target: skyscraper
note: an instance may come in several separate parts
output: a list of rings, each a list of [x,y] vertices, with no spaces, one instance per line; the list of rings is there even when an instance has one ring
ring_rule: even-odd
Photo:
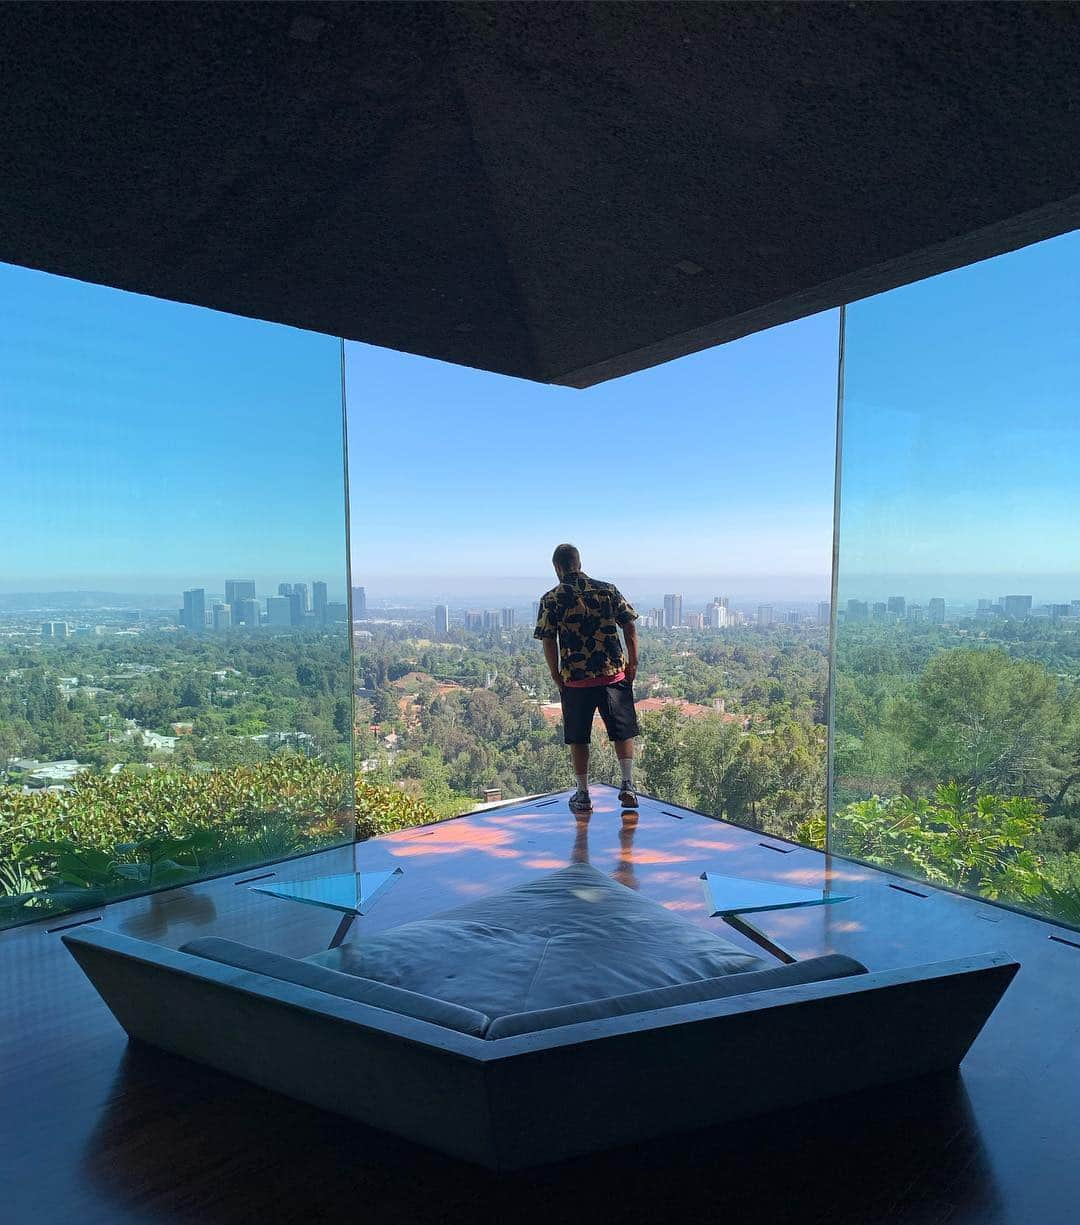
[[[511,608],[503,608],[501,615],[503,628],[511,629],[515,627],[516,619],[515,609]]]
[[[235,612],[241,601],[248,599],[254,599],[256,595],[256,585],[254,580],[243,580],[231,579],[225,581],[225,601]]]
[[[364,586],[354,586],[352,589],[352,615],[354,620],[361,620],[367,617],[367,613],[366,592]]]
[[[889,596],[887,602],[887,611],[900,619],[904,618],[906,610],[906,600],[904,596]]]
[[[665,625],[665,614],[663,608],[657,608],[652,610],[650,617],[652,626],[659,629],[663,629]]]
[[[291,615],[292,605],[291,596],[276,596],[266,598],[266,620],[268,625],[276,627],[288,626],[292,624]]]
[[[315,623],[320,626],[326,624],[327,592],[327,582],[317,580],[312,582],[312,606],[315,616]]]
[[[308,586],[306,582],[292,583],[292,594],[299,597],[300,601],[300,605],[302,613],[306,613],[311,607],[309,596]]]
[[[232,614],[232,606],[227,603],[216,602],[212,608],[212,627],[216,630],[223,630],[231,627],[233,623]]]
[[[717,599],[707,605],[705,612],[705,625],[710,628],[724,628],[728,623],[728,608]]]
[[[251,628],[255,628],[259,626],[261,618],[258,600],[254,597],[241,600],[237,611],[234,615],[234,623],[239,622]]]
[[[714,597],[713,603],[718,604],[726,610],[730,610],[729,597],[727,596],[719,595]]]
[[[759,627],[765,627],[773,625],[773,606],[764,604],[758,606],[757,613],[757,623]]]
[[[288,596],[292,594],[292,584],[283,582],[278,584],[278,596]]]
[[[444,604],[440,604],[435,606],[435,625],[436,633],[443,635],[447,634],[449,629],[449,620],[448,607]]]
[[[1012,619],[1025,619],[1031,615],[1032,599],[1031,595],[1009,595],[1004,597],[1003,605],[1005,617]]]
[[[682,594],[664,594],[664,603],[665,625],[669,628],[680,626],[682,622]]]
[[[301,626],[305,623],[306,610],[306,587],[300,591],[294,583],[292,592],[287,598],[290,603],[290,624],[294,626]]]
[[[479,610],[468,610],[465,614],[465,629],[479,629],[483,628],[484,618],[484,614]]]
[[[831,604],[827,601],[819,601],[817,608],[817,622],[819,626],[829,626],[831,618]]]
[[[206,626],[206,597],[205,588],[187,590],[183,594],[183,609],[180,615],[180,622],[187,629],[193,631],[202,631]]]
[[[483,628],[488,629],[498,629],[500,626],[500,610],[496,609],[489,609],[484,611],[483,616]]]
[[[847,602],[846,613],[848,621],[854,622],[868,620],[869,612],[868,606],[866,602],[855,599],[849,599]]]
[[[937,597],[929,599],[928,610],[928,618],[931,623],[938,624],[943,624],[945,620],[946,608],[945,598]]]

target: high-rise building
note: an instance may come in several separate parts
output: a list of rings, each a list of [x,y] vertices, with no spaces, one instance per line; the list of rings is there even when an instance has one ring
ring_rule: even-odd
[[[484,620],[484,614],[479,610],[468,610],[465,614],[465,628],[475,630],[483,628]]]
[[[831,618],[831,605],[829,601],[820,601],[817,606],[817,624],[820,626],[829,626]]]
[[[312,607],[315,617],[316,624],[320,626],[326,624],[327,593],[327,585],[325,581],[314,580],[312,584]]]
[[[277,627],[288,626],[292,624],[291,613],[292,605],[291,596],[266,597],[266,625]]]
[[[1003,601],[1004,616],[1011,619],[1025,619],[1031,615],[1032,599],[1031,595],[1006,595]]]
[[[907,609],[907,619],[913,623],[918,623],[924,620],[925,611],[922,605],[912,603]]]
[[[227,603],[215,602],[211,610],[212,624],[213,629],[218,630],[226,629],[231,627],[233,623],[232,612],[232,606]]]
[[[929,600],[928,609],[928,619],[931,623],[938,624],[943,624],[946,616],[946,603],[944,598],[938,597],[934,597]]]
[[[499,609],[489,609],[484,611],[483,616],[483,628],[488,629],[498,629],[500,626],[501,617]]]
[[[873,602],[869,609],[869,616],[876,621],[884,621],[888,615],[887,610],[887,604],[883,601]],[[864,615],[863,620],[868,619]]]
[[[65,621],[48,621],[41,624],[41,634],[42,638],[55,639],[66,639],[70,633],[70,625]]]
[[[847,620],[851,622],[868,621],[869,611],[867,603],[856,599],[850,599],[847,601],[846,612]],[[886,610],[883,604],[881,608],[882,614]]]
[[[361,620],[366,618],[367,612],[366,592],[364,586],[354,586],[352,589],[352,615],[354,620]]]
[[[1080,600],[1072,600],[1070,603],[1070,615],[1075,618],[1080,618]]]
[[[250,628],[255,628],[259,626],[261,618],[258,599],[252,597],[241,600],[234,615],[234,623],[240,623]]]
[[[786,624],[797,626],[801,623],[802,618],[802,614],[796,610],[789,610],[786,614]]]
[[[709,628],[725,628],[728,623],[728,608],[717,599],[706,605],[705,616],[705,625]]]
[[[774,615],[773,606],[764,604],[758,606],[757,613],[757,623],[759,627],[766,627],[773,624]]]
[[[654,608],[650,615],[653,628],[663,629],[665,626],[665,613],[663,608]]]
[[[348,622],[348,607],[346,603],[342,602],[328,602],[325,607],[324,618],[324,624],[329,625]]]
[[[665,627],[672,628],[682,625],[682,594],[664,594],[664,605]]]
[[[904,618],[906,611],[906,598],[903,596],[889,596],[887,602],[887,611],[899,619]]]
[[[729,596],[718,595],[714,597],[713,603],[718,604],[726,610],[730,610]]]
[[[704,614],[701,612],[689,612],[684,614],[684,625],[693,629],[703,629],[705,624],[704,621]]]
[[[305,613],[311,609],[308,587],[307,583],[302,582],[292,583],[292,594],[299,597],[301,612]]]
[[[448,606],[444,604],[440,604],[435,606],[435,625],[436,633],[443,635],[447,634],[449,630],[449,617]]]
[[[306,591],[298,590],[294,583],[292,592],[287,598],[290,603],[290,624],[294,626],[301,626],[305,624],[306,610]]]
[[[183,591],[183,608],[180,615],[180,624],[191,631],[202,631],[206,626],[206,594],[204,588]]]
[[[248,599],[254,599],[256,595],[256,585],[254,580],[245,579],[245,580],[230,579],[225,581],[225,602],[230,605],[232,609],[236,610],[242,601]]]
[[[292,594],[292,584],[283,582],[278,584],[278,595],[287,597]]]
[[[503,608],[501,614],[501,618],[502,628],[511,629],[515,627],[516,621],[516,616],[515,609],[511,608]]]

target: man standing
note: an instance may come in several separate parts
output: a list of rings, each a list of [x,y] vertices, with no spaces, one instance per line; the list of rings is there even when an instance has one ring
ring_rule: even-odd
[[[588,787],[588,771],[592,722],[598,710],[621,765],[622,777],[619,799],[624,808],[636,808],[638,803],[633,784],[634,739],[639,733],[632,688],[637,668],[636,612],[613,584],[592,579],[582,572],[579,550],[571,544],[559,544],[551,560],[560,583],[542,597],[534,636],[542,641],[549,670],[561,693],[565,742],[570,746],[578,788],[568,804],[574,813],[590,812],[592,808]],[[626,643],[625,658],[619,633],[621,627]]]

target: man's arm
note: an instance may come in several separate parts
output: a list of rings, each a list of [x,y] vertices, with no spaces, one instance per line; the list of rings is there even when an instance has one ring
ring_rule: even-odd
[[[558,645],[555,638],[544,638],[543,643],[543,648],[548,667],[553,681],[562,690],[564,682],[561,676]]]
[[[630,621],[622,627],[626,644],[627,658],[627,664],[624,670],[626,680],[632,683],[636,676],[638,661],[638,641],[635,621]]]

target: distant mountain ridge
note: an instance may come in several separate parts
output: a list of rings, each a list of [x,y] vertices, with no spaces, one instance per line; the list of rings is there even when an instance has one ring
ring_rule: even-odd
[[[181,602],[180,594],[146,594],[97,591],[55,591],[39,592],[0,593],[0,610],[17,611],[28,611],[38,609],[64,609],[81,610],[106,607],[136,609],[170,609],[178,607]]]

